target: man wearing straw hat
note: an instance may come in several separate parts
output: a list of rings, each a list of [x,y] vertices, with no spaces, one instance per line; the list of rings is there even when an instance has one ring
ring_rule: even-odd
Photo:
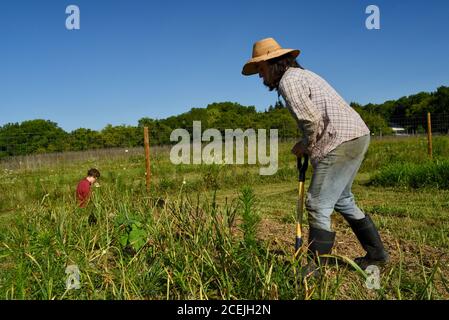
[[[301,67],[295,59],[300,54],[299,50],[282,48],[273,38],[267,38],[254,43],[252,57],[243,67],[242,75],[258,74],[270,91],[275,90],[284,98],[288,109],[296,121],[303,134],[303,139],[292,148],[292,153],[298,157],[309,154],[314,171],[307,194],[306,202],[309,224],[309,235],[308,244],[312,259],[308,266],[309,271],[313,271],[320,255],[331,253],[336,234],[331,229],[331,214],[335,210],[344,216],[367,254],[354,260],[363,269],[370,265],[381,265],[390,260],[378,232],[371,218],[360,210],[356,204],[351,189],[353,181],[362,162],[369,145],[370,131],[357,112],[347,104],[341,96],[323,79],[314,73]],[[327,263],[326,259],[320,258],[319,263]]]

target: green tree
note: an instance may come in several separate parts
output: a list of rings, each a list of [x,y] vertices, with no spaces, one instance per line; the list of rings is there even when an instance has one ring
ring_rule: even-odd
[[[92,149],[96,149],[103,148],[105,144],[100,133],[90,129],[80,128],[75,130],[70,133],[70,140],[71,150],[75,151],[79,151]]]
[[[109,123],[101,132],[101,136],[103,141],[106,148],[123,147],[134,147],[140,145],[141,139],[142,141],[140,131],[137,127],[131,126],[122,125],[118,126],[113,126]]]
[[[37,119],[37,120],[24,121],[20,124],[16,123],[10,123],[0,127],[0,151],[3,156],[8,156],[23,155],[33,153],[58,152],[70,150],[70,144],[67,139],[68,135],[66,132],[55,123],[48,120]]]
[[[392,130],[389,126],[385,118],[381,115],[373,112],[373,105],[371,105],[367,108],[361,106],[360,104],[352,102],[350,105],[353,107],[356,112],[358,112],[361,117],[370,130],[371,133],[375,135],[386,134],[391,134]]]

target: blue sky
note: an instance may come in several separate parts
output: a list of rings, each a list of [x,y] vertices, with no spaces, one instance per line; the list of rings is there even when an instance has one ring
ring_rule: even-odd
[[[44,0],[40,1],[2,0],[0,4],[0,124],[39,118],[52,120],[68,131],[81,127],[100,129],[109,123],[135,125],[141,117],[163,118],[187,111],[192,107],[204,107],[213,102],[234,101],[246,105],[255,105],[258,110],[263,110],[276,101],[276,94],[267,90],[257,76],[245,77],[241,75],[241,67],[250,58],[253,42],[266,37],[275,37],[282,46],[302,50],[299,61],[305,67],[323,76],[348,101],[377,103],[422,91],[432,91],[442,85],[449,85],[449,0],[420,1],[379,0],[305,1],[237,1],[168,1]],[[81,12],[81,30],[69,31],[65,29],[65,8],[70,4],[78,5]],[[370,30],[365,29],[365,8],[372,3],[380,7],[381,14],[381,30]]]

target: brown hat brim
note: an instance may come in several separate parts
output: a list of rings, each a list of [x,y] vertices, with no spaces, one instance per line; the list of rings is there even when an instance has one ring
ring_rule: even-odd
[[[266,61],[275,58],[288,54],[292,54],[291,55],[296,58],[300,53],[300,50],[292,49],[280,49],[269,53],[265,55],[250,59],[244,66],[242,70],[242,74],[247,76],[257,74],[258,72],[257,68],[257,64],[262,61]]]

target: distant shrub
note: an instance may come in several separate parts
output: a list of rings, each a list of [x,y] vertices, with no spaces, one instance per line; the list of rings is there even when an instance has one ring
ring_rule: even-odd
[[[372,177],[370,184],[374,185],[417,188],[430,187],[442,189],[449,189],[449,161],[445,160],[441,160],[443,161],[427,162],[421,164],[403,163],[396,163],[385,167]]]

